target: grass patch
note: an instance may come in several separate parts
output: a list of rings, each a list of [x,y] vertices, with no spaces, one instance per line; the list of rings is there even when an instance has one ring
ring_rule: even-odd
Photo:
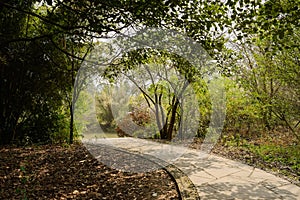
[[[252,152],[260,157],[266,162],[272,164],[275,168],[279,166],[281,166],[282,167],[278,167],[283,170],[289,168],[297,173],[298,176],[300,176],[300,148],[298,145],[292,146],[287,146],[269,145],[271,144],[263,145],[265,144],[259,145],[255,145],[251,144],[246,148],[249,148],[251,152]]]
[[[221,138],[219,144],[215,147],[214,152],[215,153],[232,159],[241,161],[255,167],[272,172],[278,175],[282,175],[287,178],[292,182],[300,186],[300,146],[291,136],[285,135],[285,137],[279,134],[273,136],[259,137],[247,139],[238,135],[226,135]]]

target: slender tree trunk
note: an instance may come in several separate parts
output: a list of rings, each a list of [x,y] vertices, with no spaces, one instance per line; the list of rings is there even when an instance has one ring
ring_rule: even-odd
[[[175,125],[176,119],[176,114],[177,108],[179,104],[179,102],[177,98],[176,97],[175,103],[172,107],[171,118],[170,117],[170,122],[168,126],[167,136],[167,140],[171,141],[172,139],[173,130]]]
[[[160,120],[160,116],[159,113],[160,109],[158,104],[155,104],[155,115],[156,121],[158,128],[160,131],[160,133],[163,129],[162,124]],[[162,138],[162,135],[161,136]]]
[[[74,125],[73,127],[74,123],[73,108],[74,104],[73,101],[73,97],[72,99],[71,97],[69,106],[70,112],[70,126],[69,143],[72,144],[73,144],[74,134]],[[71,72],[71,81],[73,85],[75,81],[74,78],[74,60],[72,57],[71,64],[72,67]],[[72,55],[74,55],[74,50],[72,45]]]
[[[72,144],[73,144],[74,132],[74,126],[73,128],[74,123],[73,108],[73,104],[71,101],[69,108],[70,106],[70,128],[69,143]]]

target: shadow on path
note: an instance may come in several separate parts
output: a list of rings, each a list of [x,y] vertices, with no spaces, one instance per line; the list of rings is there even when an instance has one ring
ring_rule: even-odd
[[[91,143],[85,142],[87,149],[101,162],[113,168],[123,171],[140,173],[147,172],[159,169],[163,169],[173,176],[177,183],[182,199],[199,199],[199,195],[203,199],[240,199],[244,200],[249,199],[280,199],[295,200],[300,199],[300,187],[292,184],[286,180],[280,178],[259,169],[238,162],[201,152],[199,150],[185,149],[173,145],[170,149],[175,156],[180,155],[177,159],[168,160],[164,160],[164,155],[156,156],[155,151],[158,149],[168,149],[167,146],[155,142],[151,142],[133,138],[121,138],[119,139],[102,139]],[[167,152],[166,155],[169,156],[171,152]]]
[[[108,166],[121,171],[137,173],[143,173],[152,171],[160,169],[164,169],[173,179],[177,186],[177,190],[181,199],[192,200],[196,200],[200,199],[198,194],[197,189],[187,175],[174,165],[167,163],[162,160],[150,155],[143,155],[127,151],[123,149],[117,148],[105,144],[85,143],[85,145],[89,152],[100,162]]]

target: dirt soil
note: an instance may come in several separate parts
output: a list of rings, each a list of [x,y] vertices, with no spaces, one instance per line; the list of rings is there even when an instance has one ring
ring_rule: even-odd
[[[91,199],[109,199],[116,200],[127,199],[131,200],[138,199],[179,199],[175,184],[169,175],[163,170],[159,170],[149,173],[126,173],[109,168],[99,162],[87,151],[85,147],[79,144],[76,144],[69,147],[62,147],[58,145],[50,145],[21,148],[5,147],[0,148],[0,199]]]

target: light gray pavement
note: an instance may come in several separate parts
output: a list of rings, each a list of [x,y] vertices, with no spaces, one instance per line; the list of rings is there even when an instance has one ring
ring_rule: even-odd
[[[132,153],[140,156],[145,158],[154,157],[158,158],[157,162],[161,165],[168,165],[165,163],[171,163],[181,170],[192,182],[197,190],[200,199],[239,199],[243,200],[250,199],[273,199],[300,200],[300,188],[286,180],[256,168],[234,161],[214,155],[204,153],[197,150],[171,145],[158,143],[134,138],[115,138],[113,139],[99,139],[89,142],[99,147],[107,145],[123,151]],[[115,153],[114,161],[111,161],[114,154],[110,152],[104,155],[107,148],[103,148],[99,157],[108,159],[112,163],[106,163],[122,170],[135,170],[140,173],[143,170],[159,168],[160,166],[141,161],[145,159],[133,159],[132,154],[126,156],[122,155],[121,161]],[[133,165],[128,165],[120,166],[127,161]],[[183,199],[188,199],[189,195],[183,195]],[[159,163],[162,159],[167,162]],[[170,169],[171,174],[176,173]],[[96,156],[98,153],[92,152]],[[183,180],[179,178],[178,181]]]

